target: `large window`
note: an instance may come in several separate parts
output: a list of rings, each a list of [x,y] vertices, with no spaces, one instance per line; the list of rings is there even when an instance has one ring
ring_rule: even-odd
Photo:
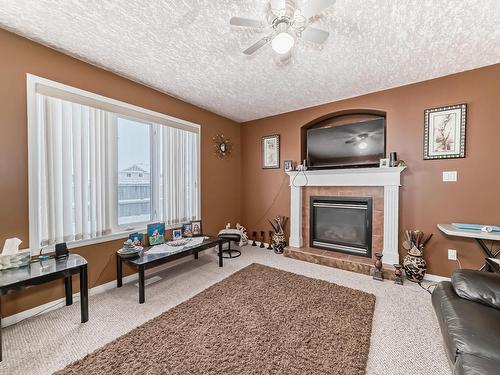
[[[200,218],[199,153],[199,126],[190,123],[33,76],[28,75],[28,104],[30,219],[30,246],[34,251],[59,242],[83,241],[102,239],[131,230],[143,230],[147,223],[161,220],[169,226]]]

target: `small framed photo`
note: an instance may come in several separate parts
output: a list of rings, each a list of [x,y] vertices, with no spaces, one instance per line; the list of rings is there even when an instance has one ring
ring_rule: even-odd
[[[182,238],[182,229],[174,229],[172,233],[172,239],[175,240],[173,241],[178,240]]]
[[[457,158],[465,158],[466,138],[467,104],[459,104],[450,106],[427,109],[424,112],[424,160]]]
[[[185,237],[192,237],[193,235],[192,228],[192,224],[190,223],[185,223],[187,224],[183,224],[182,231],[182,236]]]
[[[132,240],[133,244],[136,246],[142,246],[143,235],[142,233],[134,232],[136,233],[132,233],[129,235],[129,239]]]
[[[284,163],[284,168],[285,172],[288,172],[293,171],[293,160],[285,160]]]
[[[202,228],[202,224],[201,220],[197,221],[193,221],[191,222],[192,228],[192,236],[202,236],[203,234]]]
[[[151,224],[147,225],[147,230],[149,245],[152,246],[160,244],[163,244],[165,241],[165,223],[153,223],[155,224]]]
[[[276,169],[280,168],[280,135],[276,134],[262,137],[262,142],[261,146],[262,152],[262,169]]]
[[[380,168],[386,168],[390,167],[390,160],[387,158],[382,158],[384,159],[380,159]]]

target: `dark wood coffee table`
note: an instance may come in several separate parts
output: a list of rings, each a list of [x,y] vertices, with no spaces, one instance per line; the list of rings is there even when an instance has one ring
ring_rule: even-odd
[[[222,247],[223,243],[228,241],[227,239],[210,236],[203,239],[203,240],[200,244],[190,245],[189,244],[179,249],[179,251],[172,253],[148,253],[148,250],[152,249],[154,246],[146,247],[136,258],[127,258],[123,257],[118,253],[116,253],[117,279],[117,286],[118,288],[122,286],[122,280],[123,276],[122,271],[122,263],[126,262],[136,267],[139,275],[139,303],[141,304],[145,302],[145,270],[189,255],[194,255],[194,259],[198,259],[198,252],[218,246],[218,257],[219,267],[223,267],[223,256]]]

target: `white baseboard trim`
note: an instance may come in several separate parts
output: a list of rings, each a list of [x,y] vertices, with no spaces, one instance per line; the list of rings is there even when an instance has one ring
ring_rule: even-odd
[[[17,323],[28,318],[36,316],[65,306],[66,299],[63,297],[35,307],[7,317],[3,318],[1,322],[1,327],[4,328]],[[157,267],[155,267],[146,271],[146,277],[151,276],[153,274],[191,260],[188,256]],[[112,280],[112,281],[99,285],[89,289],[89,297],[95,295],[111,290],[116,288],[116,280]],[[138,273],[123,277],[123,284],[125,284],[138,280]],[[80,292],[78,292],[73,294],[73,303],[80,301]]]
[[[430,274],[426,274],[424,278],[424,280],[428,281],[437,282],[444,281],[448,281],[452,280],[448,277],[445,277],[437,275]]]

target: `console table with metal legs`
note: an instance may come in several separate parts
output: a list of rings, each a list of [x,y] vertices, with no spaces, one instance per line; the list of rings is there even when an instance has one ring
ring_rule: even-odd
[[[31,286],[43,284],[55,280],[63,278],[65,282],[65,293],[66,305],[70,305],[73,303],[72,286],[72,276],[76,274],[80,275],[80,289],[81,323],[87,322],[89,317],[88,308],[88,286],[87,263],[86,259],[77,254],[70,254],[67,256],[57,260],[53,258],[41,261],[32,261],[29,265],[17,268],[4,270],[0,271],[0,306],[1,304],[1,296],[7,294],[27,288]],[[1,337],[1,329],[0,332],[0,361],[2,360]]]
[[[179,249],[179,251],[172,253],[164,252],[166,253],[148,253],[148,250],[153,247],[146,247],[140,254],[140,255],[133,258],[127,258],[123,257],[118,253],[116,253],[117,283],[118,288],[122,287],[123,283],[123,262],[129,263],[137,269],[139,280],[139,303],[141,304],[145,302],[145,270],[189,255],[194,255],[194,259],[198,259],[198,252],[218,246],[218,261],[219,267],[223,267],[223,253],[222,246],[227,240],[223,238],[213,237],[206,237],[201,243],[190,246],[188,244]]]
[[[484,241],[490,240],[491,241],[496,242],[500,241],[500,232],[484,232],[479,230],[475,230],[459,229],[455,227],[451,224],[437,224],[438,228],[447,235],[452,236],[468,238],[473,238],[478,244],[481,249],[485,254],[489,258],[496,258],[500,253],[500,249],[493,250],[489,248]],[[485,269],[487,266],[486,262],[480,269],[481,270]]]

